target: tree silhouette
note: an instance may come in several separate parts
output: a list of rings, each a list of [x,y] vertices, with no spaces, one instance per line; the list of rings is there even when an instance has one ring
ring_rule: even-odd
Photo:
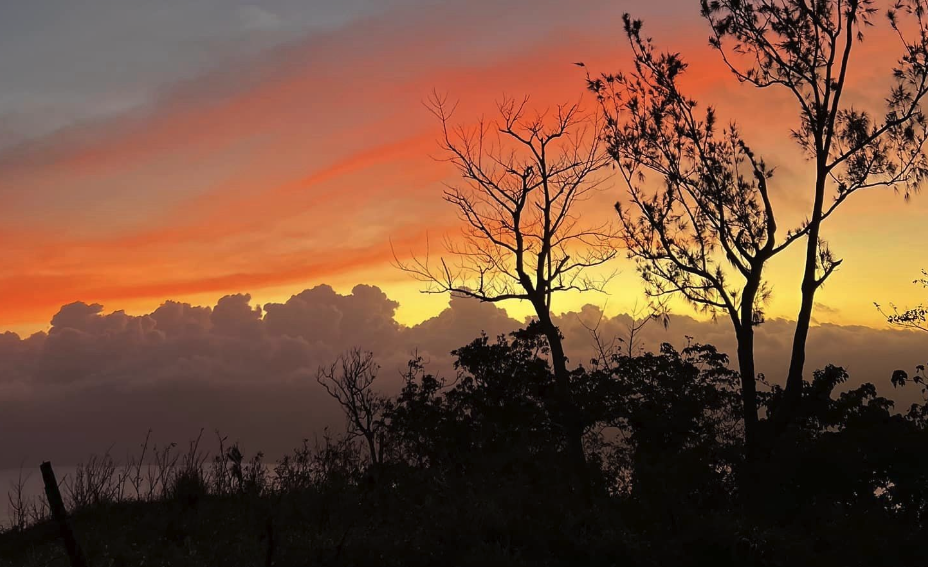
[[[397,263],[399,267],[428,284],[425,293],[455,293],[489,302],[520,300],[530,302],[549,345],[568,448],[576,462],[583,462],[582,430],[570,400],[569,374],[561,336],[550,315],[554,293],[569,291],[601,291],[609,278],[592,274],[589,269],[603,265],[616,255],[614,229],[608,224],[582,223],[576,208],[602,186],[602,176],[595,175],[610,162],[601,145],[601,123],[597,116],[585,115],[577,104],[561,105],[550,112],[530,113],[527,98],[518,101],[507,97],[499,103],[497,121],[479,120],[474,128],[450,125],[454,108],[444,97],[434,94],[427,104],[442,126],[441,146],[465,183],[447,187],[443,198],[457,209],[464,228],[461,242],[445,241],[446,255],[431,264],[428,256]]]
[[[610,424],[623,432],[617,448],[627,471],[622,477],[629,478],[633,490],[644,497],[645,505],[637,512],[658,511],[671,517],[683,501],[724,499],[725,476],[730,476],[733,462],[737,461],[741,429],[737,374],[728,368],[728,358],[709,345],[689,344],[679,352],[667,343],[660,345],[659,352],[630,355],[618,354],[606,371],[608,378],[605,400]],[[693,499],[700,492],[709,492]]]
[[[355,348],[340,355],[331,365],[320,367],[317,372],[317,381],[326,391],[341,406],[346,419],[346,437],[349,441],[361,437],[367,446],[371,465],[383,465],[384,453],[384,412],[388,398],[372,390],[379,368],[374,359],[372,353]]]
[[[896,327],[903,328],[915,329],[928,332],[928,306],[921,304],[911,308],[902,309],[891,303],[889,311],[885,311],[880,305],[875,303],[875,306],[886,319],[889,324]],[[922,277],[915,280],[912,282],[928,289],[928,271],[922,269]]]
[[[791,134],[809,160],[813,182],[810,188],[812,202],[807,219],[797,230],[806,240],[800,303],[783,401],[773,418],[777,431],[782,431],[789,422],[802,393],[805,350],[816,292],[841,263],[822,238],[822,224],[851,194],[875,187],[892,187],[903,190],[906,196],[917,189],[928,174],[928,160],[922,150],[928,134],[921,104],[928,91],[928,24],[925,20],[925,0],[897,0],[887,13],[889,27],[899,40],[902,53],[892,72],[894,82],[881,115],[854,107],[845,97],[850,70],[856,65],[854,46],[864,41],[864,29],[873,26],[877,11],[872,0],[702,0],[702,13],[713,29],[710,43],[722,56],[723,61],[739,80],[759,88],[779,87],[791,94],[797,106],[799,122]]]
[[[696,102],[682,93],[677,82],[687,67],[677,53],[656,53],[650,40],[641,36],[641,22],[624,15],[624,28],[632,49],[634,64],[632,71],[587,79],[590,89],[596,93],[607,122],[606,137],[609,150],[627,187],[629,206],[616,205],[623,239],[630,258],[635,259],[649,295],[661,299],[676,293],[702,311],[729,317],[736,334],[746,452],[750,458],[756,446],[758,420],[754,354],[754,327],[763,321],[763,304],[769,293],[762,276],[767,261],[796,241],[802,235],[796,231],[779,240],[768,186],[773,171],[752,152],[734,125],[719,129],[713,108],[698,112]],[[663,184],[656,189],[650,176],[659,177]]]
[[[889,13],[889,22],[902,44],[903,54],[893,70],[894,82],[883,118],[845,103],[844,96],[854,45],[863,40],[862,28],[872,25],[874,9],[868,0],[823,0],[809,4],[804,0],[705,0],[701,10],[713,29],[710,43],[740,81],[761,88],[779,86],[791,93],[798,104],[799,125],[791,132],[812,165],[812,198],[808,219],[779,239],[770,189],[774,171],[750,149],[734,125],[719,129],[713,109],[697,113],[695,101],[681,94],[676,82],[687,67],[677,53],[656,54],[649,39],[641,39],[641,22],[625,17],[625,28],[634,52],[634,71],[588,80],[606,110],[610,150],[629,188],[632,212],[619,208],[625,241],[653,295],[679,294],[708,312],[728,314],[737,335],[747,447],[750,454],[757,426],[753,355],[753,326],[763,321],[762,305],[769,292],[763,281],[763,267],[769,259],[799,239],[807,240],[799,310],[784,398],[774,418],[777,433],[785,428],[801,392],[805,352],[815,293],[841,263],[822,238],[822,225],[851,194],[874,187],[900,187],[907,195],[918,188],[928,174],[928,160],[922,150],[928,134],[921,103],[928,91],[928,33],[920,0],[900,2]],[[646,171],[661,176],[666,188],[649,192]],[[915,27],[915,39],[908,40],[903,30]],[[901,26],[903,16],[912,24]]]

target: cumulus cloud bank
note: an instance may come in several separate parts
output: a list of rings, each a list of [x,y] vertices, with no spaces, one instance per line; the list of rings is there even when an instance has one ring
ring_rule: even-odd
[[[118,311],[106,314],[102,305],[77,302],[65,306],[51,319],[51,330],[23,338],[11,332],[0,335],[0,469],[46,459],[72,463],[112,446],[115,453],[139,444],[150,427],[160,441],[185,441],[201,430],[217,430],[275,458],[328,426],[341,426],[340,413],[313,379],[317,368],[355,345],[375,353],[381,366],[381,388],[395,392],[401,384],[400,372],[414,351],[426,358],[433,372],[452,374],[451,351],[485,332],[492,336],[511,331],[523,325],[496,306],[453,296],[448,307],[437,316],[412,327],[400,325],[393,316],[399,305],[374,286],[359,285],[345,296],[322,284],[293,296],[287,302],[253,306],[247,294],[227,295],[210,308],[168,301],[148,315],[134,316]],[[911,332],[823,324],[813,329],[808,348],[809,369],[832,363],[847,366],[855,383],[870,381],[892,396],[888,378],[895,368],[910,369],[923,361],[927,337]],[[603,337],[625,337],[630,318],[627,314],[604,319],[597,307],[587,306],[580,311],[561,314],[558,318],[573,364],[586,363],[595,353],[588,328],[598,323]],[[676,315],[667,329],[655,323],[645,327],[636,340],[639,346],[653,350],[666,341],[681,347],[689,337],[734,353],[734,340],[726,325]],[[785,373],[793,324],[774,319],[758,328],[758,368],[774,381]],[[913,392],[894,392],[903,404]]]

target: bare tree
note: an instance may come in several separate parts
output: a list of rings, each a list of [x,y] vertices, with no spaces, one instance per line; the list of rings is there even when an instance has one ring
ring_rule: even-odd
[[[639,342],[641,331],[652,321],[658,320],[666,330],[670,325],[669,313],[665,302],[661,299],[642,306],[636,302],[627,314],[631,320],[625,325],[626,329],[625,337],[618,339],[625,344],[625,356],[630,358],[642,354],[645,350],[644,345]]]
[[[348,440],[360,437],[366,444],[371,463],[375,465],[383,465],[384,451],[384,411],[386,403],[386,397],[374,391],[373,387],[379,367],[374,360],[372,353],[355,348],[343,353],[329,366],[320,367],[317,372],[317,382],[324,387],[327,393],[341,405],[347,421],[346,435]]]
[[[625,330],[625,336],[613,335],[608,341],[600,331],[600,327],[605,317],[605,306],[599,310],[599,317],[594,325],[590,325],[577,316],[578,322],[586,329],[589,334],[596,352],[595,364],[607,369],[617,357],[631,358],[644,353],[644,347],[639,341],[642,330],[653,320],[659,320],[665,328],[669,327],[669,313],[664,301],[652,302],[642,306],[636,301],[628,313],[629,321],[624,324]]]
[[[457,209],[464,228],[461,241],[445,241],[446,254],[436,261],[428,257],[396,262],[399,267],[427,284],[426,293],[455,293],[489,302],[518,300],[530,302],[549,345],[568,448],[578,463],[584,460],[582,442],[583,428],[570,400],[570,377],[560,334],[551,317],[553,294],[568,291],[602,291],[609,278],[590,272],[615,257],[615,232],[609,223],[598,224],[582,222],[577,206],[601,187],[604,176],[597,174],[610,162],[601,145],[601,123],[597,116],[585,115],[577,104],[559,106],[551,112],[531,113],[527,108],[528,100],[503,99],[498,105],[497,121],[480,120],[473,128],[450,125],[454,107],[436,93],[427,104],[442,126],[441,148],[463,178],[463,184],[447,186],[443,198]]]
[[[24,467],[21,463],[18,476],[15,480],[11,481],[7,494],[8,506],[8,515],[10,523],[10,529],[14,531],[24,531],[30,522],[30,509],[34,507],[34,502],[35,498],[30,496],[26,488],[26,485],[32,473],[24,474]],[[0,528],[4,527],[0,524]]]
[[[599,329],[604,317],[604,311],[601,310],[596,324],[591,326],[586,323],[578,316],[578,321],[589,333],[597,355],[592,360],[593,363],[603,368],[609,368],[615,358],[621,355],[622,351],[622,339],[614,334],[608,342]]]
[[[712,27],[711,45],[719,51],[725,63],[740,81],[762,88],[780,88],[791,94],[797,106],[799,122],[791,134],[807,156],[813,180],[810,187],[811,205],[808,218],[798,229],[805,239],[805,260],[802,274],[801,297],[783,403],[772,418],[779,432],[790,422],[802,389],[806,345],[816,292],[841,263],[822,237],[823,221],[847,198],[858,191],[879,187],[892,187],[903,191],[907,197],[921,185],[928,173],[928,159],[922,150],[928,134],[921,104],[928,91],[928,24],[925,20],[926,0],[896,0],[886,12],[889,29],[898,37],[901,54],[892,71],[893,84],[885,100],[886,108],[870,111],[857,108],[846,100],[849,72],[856,65],[854,48],[864,40],[864,29],[873,26],[878,11],[873,0],[702,0],[702,13]]]
[[[921,304],[911,308],[901,309],[890,302],[888,311],[884,310],[880,305],[875,303],[875,306],[886,319],[889,324],[895,327],[913,329],[928,332],[928,306]],[[922,269],[922,277],[913,281],[914,284],[918,284],[925,288],[928,288],[928,271]]]

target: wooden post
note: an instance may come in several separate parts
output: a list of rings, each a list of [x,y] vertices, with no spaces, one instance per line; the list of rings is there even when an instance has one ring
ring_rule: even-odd
[[[41,471],[48,503],[50,510],[55,521],[58,525],[61,537],[64,541],[71,567],[87,567],[87,563],[68,521],[66,511],[51,463],[47,461],[41,464]]]
[[[274,563],[275,542],[274,535],[274,529],[273,516],[268,516],[266,523],[266,534],[267,540],[266,559],[265,563],[266,567],[273,567]]]

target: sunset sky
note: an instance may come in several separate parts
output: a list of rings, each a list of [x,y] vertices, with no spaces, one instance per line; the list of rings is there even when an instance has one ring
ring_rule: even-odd
[[[278,302],[323,282],[346,294],[358,283],[374,284],[399,303],[397,321],[414,325],[446,308],[448,297],[419,295],[421,285],[391,266],[390,239],[399,253],[422,249],[425,236],[457,231],[454,213],[441,198],[442,182],[454,180],[448,164],[436,161],[437,124],[421,103],[434,88],[461,102],[456,117],[465,123],[490,110],[501,95],[530,95],[534,107],[591,98],[584,93],[584,71],[571,63],[582,60],[592,72],[620,70],[630,62],[620,29],[624,10],[645,20],[646,30],[660,47],[682,52],[691,65],[686,84],[698,100],[718,106],[722,120],[738,119],[748,140],[777,168],[775,196],[788,224],[800,221],[808,194],[808,168],[788,138],[794,121],[787,98],[737,84],[706,45],[708,31],[694,0],[525,1],[349,0],[186,1],[48,0],[10,3],[0,13],[0,327],[26,335],[45,328],[62,305],[78,301],[103,304],[105,312],[148,313],[168,299],[211,305],[223,295],[249,292],[255,303]],[[910,282],[928,262],[923,229],[928,200],[917,194],[908,203],[890,190],[855,196],[825,228],[832,247],[846,261],[817,298],[816,322],[883,326],[872,302],[918,303],[922,291]],[[895,44],[877,33],[863,45],[849,96],[860,103],[879,102],[886,90]],[[769,315],[792,320],[798,304],[799,248],[775,261],[769,273],[774,292]],[[608,297],[567,297],[554,310],[577,309],[587,301],[620,313],[642,298],[633,265],[621,260]],[[590,206],[602,211],[622,196],[617,179]],[[509,314],[523,316],[526,307],[511,305]]]

